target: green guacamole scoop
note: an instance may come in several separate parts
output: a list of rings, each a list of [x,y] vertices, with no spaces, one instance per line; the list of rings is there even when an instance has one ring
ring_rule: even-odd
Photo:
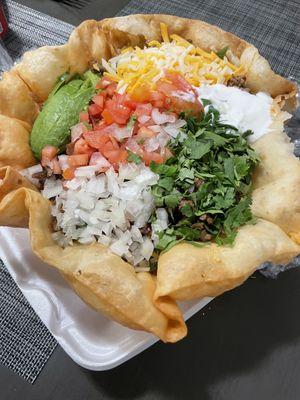
[[[62,76],[50,94],[34,124],[30,137],[30,145],[35,157],[40,160],[43,147],[50,145],[58,148],[60,153],[66,149],[66,144],[70,142],[70,128],[79,122],[79,113],[86,108],[95,92],[95,87],[99,80],[99,76],[91,71],[87,71],[82,77],[76,77],[67,83],[67,74]]]

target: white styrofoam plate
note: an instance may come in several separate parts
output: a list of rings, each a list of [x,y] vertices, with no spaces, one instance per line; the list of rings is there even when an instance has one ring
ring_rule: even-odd
[[[33,254],[30,247],[28,230],[0,227],[0,256],[19,287],[35,311],[68,355],[78,364],[90,370],[105,370],[110,369],[126,361],[155,343],[158,339],[150,334],[126,328],[96,312],[86,305],[65,282],[57,270],[44,263]],[[200,301],[185,302],[181,306],[186,320],[207,304],[212,298],[205,298]]]

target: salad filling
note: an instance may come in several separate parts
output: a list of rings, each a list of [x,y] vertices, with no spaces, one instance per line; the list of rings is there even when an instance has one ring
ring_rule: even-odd
[[[239,226],[256,222],[251,212],[251,194],[252,172],[260,160],[249,144],[267,132],[272,122],[271,112],[272,98],[263,92],[253,95],[244,90],[245,80],[243,67],[231,63],[226,56],[227,48],[217,53],[208,53],[176,35],[169,36],[166,27],[161,24],[163,43],[152,41],[143,48],[126,48],[118,55],[80,77],[63,76],[49,97],[34,125],[31,143],[34,153],[41,163],[22,171],[24,175],[40,188],[44,197],[50,200],[53,219],[53,238],[62,246],[99,242],[141,271],[154,270],[159,252],[166,251],[179,242],[188,241],[197,246],[212,242],[229,245],[233,243]]]

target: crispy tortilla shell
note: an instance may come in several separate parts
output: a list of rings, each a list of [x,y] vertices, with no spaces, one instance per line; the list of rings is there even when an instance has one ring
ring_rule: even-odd
[[[102,312],[122,324],[135,329],[140,329],[151,332],[167,342],[175,342],[186,335],[186,327],[181,314],[174,301],[169,299],[166,307],[169,311],[169,316],[158,310],[153,303],[153,297],[156,286],[154,277],[149,273],[135,273],[134,268],[100,244],[70,246],[64,249],[57,245],[52,238],[52,221],[50,211],[50,202],[45,199],[24,180],[20,174],[10,168],[0,170],[3,178],[0,207],[0,224],[5,226],[24,227],[29,227],[31,238],[31,247],[36,255],[59,270],[84,301],[97,310]]]
[[[254,215],[276,224],[295,240],[300,244],[300,161],[295,156],[293,152],[294,146],[286,135],[282,131],[278,130],[264,136],[254,143],[253,147],[260,157],[261,161],[256,170],[253,183],[254,189],[252,196],[252,211]]]
[[[33,96],[28,87],[16,72],[12,71],[4,72],[2,79],[0,83],[0,114],[23,121],[31,125],[32,125],[34,121],[38,114],[39,109],[38,104],[34,101]]]
[[[31,127],[38,113],[40,103],[46,100],[58,77],[65,72],[81,73],[103,57],[107,59],[116,54],[125,46],[143,45],[150,40],[161,40],[160,21],[168,25],[170,34],[175,33],[206,50],[217,51],[228,45],[230,49],[227,54],[232,63],[246,66],[246,84],[253,92],[265,91],[275,98],[293,98],[295,94],[295,85],[272,71],[267,61],[260,55],[255,47],[232,34],[204,22],[164,15],[130,15],[132,16],[95,21],[86,21],[73,31],[68,42],[62,46],[48,46],[26,53],[20,63],[3,76],[0,86],[0,166],[5,167],[0,169],[0,225],[29,228],[32,249],[40,258],[60,271],[64,278],[87,304],[126,326],[151,332],[165,341],[174,342],[186,336],[186,327],[176,301],[217,295],[240,284],[264,261],[285,262],[300,252],[296,239],[300,232],[299,203],[299,161],[293,157],[290,144],[282,132],[282,124],[276,132],[270,133],[254,144],[263,161],[255,173],[252,211],[259,217],[257,224],[244,226],[239,231],[233,247],[211,245],[200,248],[187,244],[178,245],[159,257],[157,278],[149,273],[136,273],[133,267],[101,245],[75,245],[62,249],[53,241],[50,204],[39,192],[16,171],[35,164],[28,142]]]
[[[21,169],[25,166],[29,167],[30,166],[36,164],[36,161],[29,146],[30,126],[26,123],[20,120],[2,115],[0,113],[0,167],[7,166],[13,167],[17,169]]]
[[[216,296],[241,284],[256,270],[259,265],[266,261],[277,263],[285,263],[300,252],[300,247],[295,243],[276,225],[267,221],[260,220],[254,225],[245,225],[239,231],[233,247],[219,246],[212,244],[199,248],[189,244],[179,244],[166,253],[160,256],[159,261],[157,279],[157,289],[155,293],[155,299],[161,300],[166,296],[179,300],[188,300],[210,296]]]

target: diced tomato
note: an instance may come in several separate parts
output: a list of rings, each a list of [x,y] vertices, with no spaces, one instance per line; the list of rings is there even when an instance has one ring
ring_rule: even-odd
[[[110,134],[109,138],[112,144],[114,149],[119,149],[119,146],[117,141],[115,137],[111,135]]]
[[[109,140],[100,148],[101,152],[107,157],[106,153],[112,151],[119,151],[120,149],[119,145],[117,141],[114,137],[110,136],[109,135]]]
[[[150,95],[150,99],[149,99],[153,106],[154,107],[158,108],[162,108],[165,107],[166,97],[164,93],[157,91],[152,91]]]
[[[56,156],[58,152],[58,148],[54,146],[52,146],[48,145],[50,146],[45,146],[42,150],[42,157],[41,162],[42,166],[47,166],[52,159]]]
[[[130,109],[135,110],[137,106],[139,103],[133,100],[127,95],[125,98],[124,102],[124,106],[125,105],[130,108]]]
[[[174,96],[170,98],[171,100],[171,107],[175,112],[179,114],[182,112],[184,112],[189,115],[192,115],[199,118],[203,111],[203,107],[202,105],[196,97],[193,98],[194,101],[188,101],[183,98],[179,96]]]
[[[73,179],[75,175],[74,176],[75,168],[68,168],[63,171],[63,178],[67,180],[69,180]]]
[[[126,103],[127,103],[127,95],[123,94],[123,95],[117,93],[115,96],[116,101],[116,105],[120,114],[121,114],[125,117],[129,118],[132,110]]]
[[[73,155],[68,157],[68,163],[71,168],[73,167],[74,168],[88,165],[89,159],[89,155],[87,154],[79,154],[77,155]]]
[[[84,133],[84,138],[88,144],[90,146],[94,148],[99,149],[101,150],[103,147],[110,139],[108,135],[108,134],[103,133],[100,129],[100,131],[91,131]]]
[[[88,109],[89,113],[90,116],[94,118],[100,118],[101,116],[101,114],[103,109],[98,105],[94,103],[90,105],[89,105]]]
[[[165,96],[162,92],[156,91],[152,91],[154,92],[151,92],[150,96],[150,100],[151,102],[156,101],[163,101],[165,100]]]
[[[114,120],[111,114],[108,110],[109,109],[104,109],[103,113],[102,111],[102,116],[106,124],[111,124],[115,121]]]
[[[169,72],[168,78],[172,79],[172,83],[165,82],[164,80],[159,80],[157,83],[157,90],[166,95],[168,97],[165,101],[164,107],[167,109],[172,109],[178,114],[185,112],[192,115],[199,117],[203,111],[203,108],[197,97],[194,92],[192,87],[180,74],[174,73]],[[190,97],[190,99],[186,98]]]
[[[81,113],[80,111],[79,118],[80,122],[89,122],[89,116],[88,112],[84,111],[82,111]]]
[[[154,101],[152,102],[153,106],[160,109],[165,107],[165,102],[162,100],[156,100],[158,101]],[[168,108],[167,106],[166,108]]]
[[[51,162],[52,166],[52,170],[54,174],[61,174],[61,168],[57,157],[56,157],[54,158],[53,158]]]
[[[130,96],[133,101],[140,102],[145,102],[149,101],[151,91],[150,90],[149,85],[139,85],[130,95]]]
[[[175,72],[166,71],[165,73],[165,77],[174,85],[178,88],[177,89],[182,91],[189,92],[193,92],[193,88],[191,84],[180,74]]]
[[[118,163],[126,161],[128,153],[127,152],[125,149],[121,149],[117,150],[108,150],[104,151],[104,154],[110,163]]]
[[[143,159],[147,167],[148,166],[149,166],[151,162],[152,161],[158,164],[162,164],[164,162],[164,158],[160,154],[153,152],[148,152],[144,151],[143,154]]]
[[[122,95],[116,94],[113,98],[106,101],[105,105],[105,109],[102,115],[105,119],[106,121],[106,113],[108,113],[109,117],[115,122],[122,125],[127,123],[131,113],[131,109],[124,104],[124,98]],[[108,120],[107,123],[109,123]]]
[[[96,95],[92,98],[92,101],[96,104],[103,110],[104,106],[104,96],[100,94]]]
[[[117,150],[119,149],[116,149],[111,141],[109,141],[105,143],[100,150],[101,150],[101,151],[107,158],[106,153],[108,152]]]
[[[165,95],[165,96],[169,96],[174,92],[178,91],[178,88],[174,85],[171,83],[167,82],[163,80],[159,80],[156,85],[158,91]]]
[[[42,150],[42,157],[49,158],[47,159],[51,160],[56,156],[58,152],[58,148],[54,146],[52,146],[48,145],[50,146],[45,146]]]
[[[138,116],[136,117],[145,116],[150,116],[151,114],[152,108],[153,108],[151,104],[149,103],[140,103],[142,104],[138,104],[134,112],[134,115]]]
[[[95,123],[93,127],[95,131],[101,130],[105,127],[107,126],[105,121],[103,120],[100,121],[96,123]]]
[[[105,90],[108,96],[112,97],[115,93],[117,88],[117,84],[116,83],[112,83],[108,86],[107,86]]]
[[[85,139],[81,138],[75,142],[73,153],[74,155],[83,154],[87,154],[90,156],[94,151],[89,145]]]

